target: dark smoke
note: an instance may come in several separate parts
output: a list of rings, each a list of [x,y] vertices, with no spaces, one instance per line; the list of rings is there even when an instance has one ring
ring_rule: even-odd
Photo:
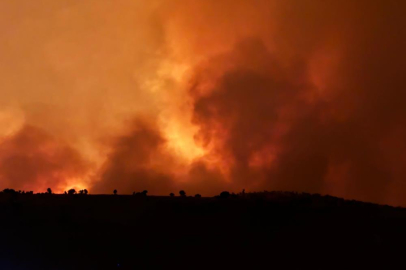
[[[148,190],[150,193],[161,194],[172,192],[171,186],[173,177],[166,166],[160,169],[160,166],[167,165],[162,162],[171,162],[170,157],[164,152],[165,141],[159,130],[154,124],[147,120],[137,119],[132,124],[129,133],[114,139],[111,153],[109,154],[106,162],[100,171],[100,179],[91,190],[97,193],[109,193],[115,189],[127,193],[134,191]]]
[[[394,180],[401,187],[404,177],[396,173],[392,167],[400,169],[406,165],[404,155],[398,161],[391,158],[397,151],[395,145],[404,146],[404,139],[397,143],[387,143],[394,132],[399,136],[405,136],[406,105],[405,82],[404,47],[406,38],[404,20],[398,10],[400,2],[367,2],[338,5],[319,2],[316,6],[313,2],[308,5],[291,4],[292,9],[287,9],[287,16],[281,20],[289,23],[280,26],[280,34],[287,49],[269,51],[261,38],[241,40],[234,50],[220,58],[232,67],[225,70],[210,89],[200,89],[199,84],[205,85],[204,76],[198,73],[191,93],[196,97],[194,104],[194,122],[201,127],[198,138],[205,143],[212,141],[215,146],[214,151],[229,163],[231,178],[236,189],[247,188],[252,190],[271,189],[328,193],[339,196],[383,203],[397,201],[392,197]],[[336,34],[337,44],[330,45],[340,51],[338,63],[334,68],[336,72],[321,89],[319,85],[313,83],[311,68],[314,52],[323,48],[325,40]],[[258,167],[250,166],[252,159],[259,152],[263,163]],[[202,69],[209,73],[216,68],[216,58]],[[279,53],[285,53],[289,50],[296,51],[296,56],[281,59]],[[331,15],[334,20],[326,17]]]
[[[33,190],[45,192],[47,187],[55,187],[55,182],[62,186],[67,184],[66,181],[70,178],[83,177],[91,167],[91,164],[87,161],[74,149],[68,145],[57,140],[42,130],[33,126],[24,126],[18,133],[0,143],[0,181],[2,188],[10,187],[19,190]]]

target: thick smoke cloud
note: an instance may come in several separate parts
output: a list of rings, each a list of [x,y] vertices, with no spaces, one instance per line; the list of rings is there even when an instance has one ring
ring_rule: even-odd
[[[191,194],[201,193],[210,194],[216,192],[222,188],[230,187],[225,184],[219,171],[215,169],[211,169],[202,161],[196,160],[190,166],[186,166],[179,163],[174,155],[167,147],[167,141],[155,123],[142,118],[138,118],[129,124],[129,132],[115,138],[107,143],[111,148],[105,163],[100,169],[98,179],[92,189],[93,192],[100,193],[110,193],[114,188],[124,192],[148,190],[151,194],[163,194],[167,195],[172,192],[176,192],[181,189],[185,189]]]
[[[313,90],[314,86],[308,81],[304,67],[301,62],[290,68],[283,68],[260,41],[255,39],[248,39],[239,44],[230,54],[235,60],[235,64],[222,75],[213,89],[205,90],[199,89],[203,94],[195,99],[194,108],[194,123],[201,127],[197,137],[206,143],[212,143],[214,150],[221,155],[221,160],[225,160],[230,170],[230,178],[239,188],[248,187],[276,187],[279,179],[281,185],[291,189],[299,184],[297,178],[309,177],[305,185],[306,189],[316,189],[320,187],[313,181],[319,181],[317,166],[325,167],[323,160],[318,158],[323,147],[307,148],[313,136],[319,133],[318,120],[314,115],[318,113],[320,104],[309,104],[305,97],[308,92]],[[294,167],[296,176],[292,175],[295,179],[283,172],[285,165],[289,167],[295,163],[296,158],[300,159]],[[274,168],[283,175],[271,180],[269,174]],[[229,62],[233,59],[222,58]],[[287,173],[293,171],[288,168]],[[286,156],[287,160],[281,161]],[[292,147],[292,143],[298,144]]]
[[[345,121],[336,118],[330,111],[338,100],[330,101],[309,99],[308,95],[317,90],[316,86],[311,83],[306,66],[301,59],[297,59],[292,66],[283,68],[262,44],[256,40],[246,40],[230,54],[234,57],[238,55],[235,65],[221,76],[213,88],[202,92],[210,92],[195,99],[194,110],[194,122],[201,127],[198,137],[205,141],[213,141],[214,149],[228,165],[230,170],[230,178],[236,188],[291,190],[313,192],[326,192],[330,187],[334,193],[336,183],[329,183],[329,178],[335,178],[337,167],[344,166],[347,175],[341,175],[338,186],[344,185],[346,196],[361,198],[367,200],[382,201],[392,178],[391,171],[384,168],[388,165],[382,157],[381,150],[376,146],[378,132],[385,134],[386,130],[380,131],[378,126],[373,136],[365,128],[365,119],[355,119],[359,113],[369,114],[367,107]],[[352,98],[362,98],[353,94]]]
[[[85,176],[91,167],[91,164],[83,159],[78,151],[63,143],[57,140],[42,130],[32,126],[24,126],[20,131],[0,144],[0,180],[3,185],[12,187],[18,190],[42,190],[44,193],[48,187],[63,188],[69,184],[69,180]]]
[[[166,165],[171,162],[170,158],[164,151],[165,140],[155,125],[142,120],[137,120],[131,123],[131,132],[117,138],[112,143],[112,151],[108,156],[107,161],[101,169],[101,179],[95,185],[92,190],[95,192],[109,192],[115,189],[126,191],[141,191],[145,189],[152,193],[157,193],[171,190],[172,175],[168,173]],[[162,164],[164,159],[166,164]]]
[[[405,130],[404,79],[401,73],[405,71],[403,63],[405,56],[402,47],[405,43],[405,23],[398,10],[400,3],[396,1],[370,3],[365,1],[355,3],[311,2],[304,1],[298,4],[286,2],[276,32],[281,40],[269,44],[269,36],[262,32],[253,40],[243,40],[233,49],[220,58],[220,64],[214,58],[204,67],[199,69],[216,76],[196,74],[197,82],[192,88],[204,93],[194,100],[194,122],[201,127],[199,137],[213,141],[214,149],[228,164],[231,178],[236,188],[293,190],[328,193],[340,196],[384,203],[401,203],[400,192],[394,186],[400,187],[405,158],[397,155],[396,145],[404,148],[404,141],[390,142],[394,131],[399,137]],[[226,69],[218,68],[225,62],[229,65]]]
[[[406,4],[401,1],[335,1],[295,0],[153,1],[92,1],[86,2],[41,0],[34,8],[28,1],[3,1],[0,5],[0,39],[5,42],[0,43],[0,109],[1,177],[0,186],[28,186],[36,190],[53,183],[60,191],[75,186],[85,186],[93,192],[109,193],[116,188],[123,194],[146,189],[152,194],[166,194],[183,188],[190,194],[214,195],[226,189],[231,191],[275,189],[326,193],[343,197],[405,206],[406,141],[405,69],[406,25],[403,13]],[[29,144],[19,143],[21,135],[36,134]],[[15,155],[20,160],[44,161],[40,164],[20,161],[9,163]],[[52,149],[41,152],[46,140],[52,142]],[[15,166],[28,169],[18,171]],[[33,171],[19,175],[19,171]]]

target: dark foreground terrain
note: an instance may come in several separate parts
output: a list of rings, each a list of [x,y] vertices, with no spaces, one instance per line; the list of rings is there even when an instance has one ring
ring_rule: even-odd
[[[406,262],[406,213],[405,209],[349,201],[327,196],[272,192],[274,193],[249,194],[235,198],[144,197],[113,195],[52,195],[0,194],[1,239],[0,246],[0,269],[212,269],[337,269],[368,269],[373,266],[383,269],[394,268],[396,262],[401,270]]]

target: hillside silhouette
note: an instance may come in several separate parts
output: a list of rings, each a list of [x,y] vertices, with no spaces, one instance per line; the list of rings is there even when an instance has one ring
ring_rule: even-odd
[[[363,267],[375,266],[381,263],[387,266],[401,258],[406,242],[406,209],[348,200],[316,194],[286,192],[230,193],[225,191],[214,197],[203,197],[198,194],[187,194],[187,190],[173,193],[167,196],[149,196],[146,190],[129,195],[121,195],[117,189],[109,195],[93,195],[87,192],[70,191],[65,194],[53,194],[51,189],[41,194],[6,189],[0,195],[0,208],[2,220],[0,226],[3,236],[0,245],[0,269],[148,269],[152,268],[203,269],[256,269],[265,267],[294,268],[301,266],[310,266],[316,269],[329,269],[344,265],[351,269],[358,265]]]

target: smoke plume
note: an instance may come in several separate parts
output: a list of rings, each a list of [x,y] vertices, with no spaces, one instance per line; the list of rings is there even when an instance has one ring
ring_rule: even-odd
[[[238,191],[284,190],[313,192],[394,205],[406,205],[403,195],[406,191],[406,111],[405,72],[406,22],[403,15],[406,5],[401,1],[353,1],[277,0],[171,1],[167,0],[145,1],[35,1],[18,0],[0,2],[0,186],[40,191],[49,186],[59,192],[72,187],[86,188],[95,193],[111,193],[114,188],[125,194],[147,189],[149,193],[163,195],[183,189],[189,194],[215,195],[223,190]]]

